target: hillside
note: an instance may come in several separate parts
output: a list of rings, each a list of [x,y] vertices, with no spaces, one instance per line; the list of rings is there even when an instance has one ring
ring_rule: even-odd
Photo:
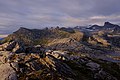
[[[12,40],[16,40],[20,41],[18,40],[22,41],[27,44],[43,44],[48,42],[56,38],[59,38],[57,39],[62,38],[69,37],[71,33],[72,34],[73,33],[69,32],[68,32],[61,29],[56,29],[58,28],[54,29],[40,29],[42,30],[36,29],[29,29],[21,27],[21,28],[12,34],[11,34],[6,38],[5,38],[3,42],[6,42]]]

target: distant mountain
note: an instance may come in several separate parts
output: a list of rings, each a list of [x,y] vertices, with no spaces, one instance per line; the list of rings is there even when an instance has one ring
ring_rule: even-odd
[[[103,27],[106,28],[113,28],[120,27],[118,25],[110,23],[111,22],[105,22]]]
[[[101,29],[102,27],[103,26],[94,25],[88,28],[85,29],[93,29],[91,30]]]
[[[92,26],[86,29],[97,30],[113,30],[117,28],[118,29],[120,29],[120,26],[115,24],[113,24],[109,22],[105,22],[103,26],[95,25]]]
[[[87,45],[92,45],[97,46],[95,45],[102,46],[108,46],[113,45],[118,47],[120,46],[119,42],[120,43],[119,39],[120,27],[119,25],[117,25],[107,22],[105,22],[103,26],[94,25],[90,27],[86,29],[85,28],[81,28],[78,26],[79,27],[69,28],[64,28],[66,27],[58,28],[60,27],[53,28],[37,29],[29,29],[22,27],[16,31],[9,35],[4,40],[3,38],[2,43],[8,42],[11,41],[18,41],[22,42],[26,45],[44,45],[54,47],[52,46],[57,47],[59,48],[59,49],[66,46],[66,45],[70,45],[75,44],[74,43],[71,44],[71,40],[76,43],[80,42],[83,43],[87,43]],[[90,30],[94,30],[91,32],[92,31],[88,31]],[[69,48],[70,46],[65,47],[67,48],[67,47]],[[111,37],[112,35],[112,39]],[[78,43],[77,45],[79,45]],[[90,29],[88,30],[87,29],[88,29]]]

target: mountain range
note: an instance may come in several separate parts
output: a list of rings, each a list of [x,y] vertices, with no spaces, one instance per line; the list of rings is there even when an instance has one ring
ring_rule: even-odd
[[[0,75],[0,79],[13,80],[66,80],[119,80],[120,78],[120,26],[109,22],[105,22],[103,26],[95,25],[92,26],[88,28],[80,28],[79,26],[75,27],[68,28],[62,27],[38,29],[30,29],[22,27],[16,31],[9,35],[7,37],[0,41],[1,45],[0,46],[0,67],[1,71],[0,72],[3,75]],[[3,67],[6,66],[8,67]],[[4,75],[6,76],[1,76]]]

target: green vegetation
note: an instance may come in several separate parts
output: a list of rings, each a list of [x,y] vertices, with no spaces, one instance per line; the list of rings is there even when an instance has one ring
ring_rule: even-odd
[[[48,39],[38,39],[36,40],[35,40],[33,44],[36,45],[41,45],[39,44],[46,45],[48,43]]]
[[[69,37],[70,35],[70,33],[63,31],[59,31],[58,34],[63,38]]]

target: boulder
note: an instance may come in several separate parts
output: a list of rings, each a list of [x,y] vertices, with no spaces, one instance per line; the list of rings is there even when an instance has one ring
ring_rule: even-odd
[[[1,64],[0,67],[0,80],[17,80],[17,76],[15,71],[14,70],[10,65],[9,63],[4,63],[6,64]]]
[[[16,42],[14,41],[10,42],[8,42],[1,45],[0,44],[0,48],[1,52],[3,50],[11,51],[15,46]]]
[[[24,46],[22,44],[18,43],[17,42],[15,46],[12,51],[12,52],[19,53],[24,52]]]
[[[94,71],[95,70],[99,70],[100,69],[100,65],[96,63],[92,62],[90,62],[85,65],[91,68],[90,69]]]
[[[7,51],[0,51],[0,62],[5,63],[9,62],[10,60],[10,59],[14,53]]]
[[[106,72],[101,69],[99,72],[94,75],[95,80],[118,80],[118,79]]]

